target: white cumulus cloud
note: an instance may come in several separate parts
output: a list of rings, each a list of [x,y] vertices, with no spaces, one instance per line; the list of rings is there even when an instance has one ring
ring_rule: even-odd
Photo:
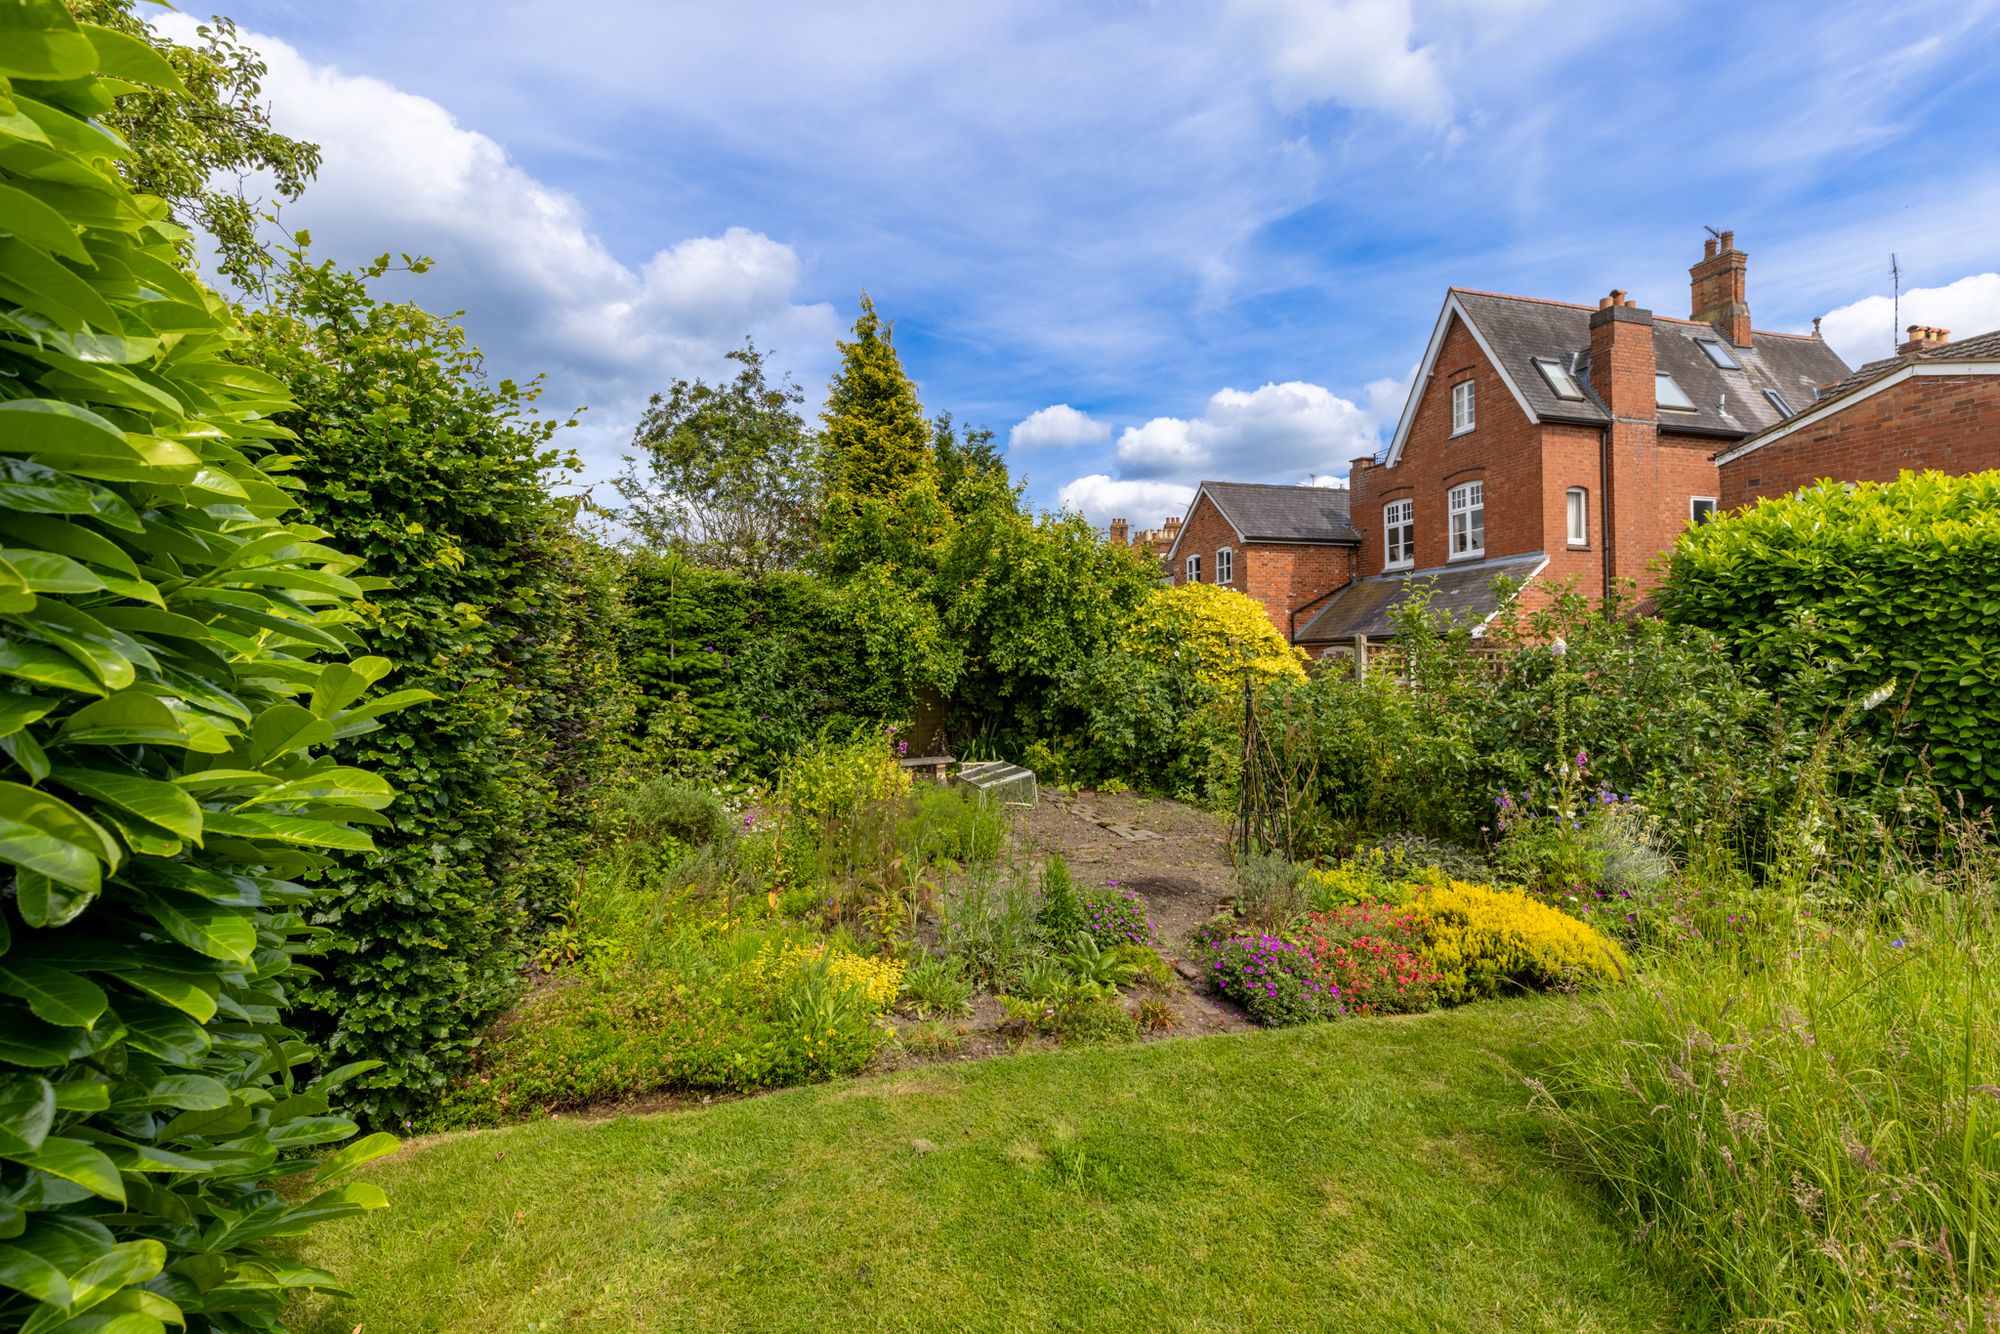
[[[324,150],[319,173],[301,200],[284,208],[285,226],[312,232],[315,253],[350,263],[387,252],[426,255],[436,268],[393,289],[439,311],[464,310],[466,326],[499,372],[516,376],[549,374],[548,407],[557,412],[588,402],[596,419],[570,443],[582,448],[591,480],[610,476],[644,397],[676,377],[725,375],[724,354],[748,336],[777,354],[777,365],[806,372],[828,359],[839,322],[831,306],[796,301],[803,267],[794,247],[745,226],[677,240],[633,267],[608,250],[579,201],[524,171],[492,137],[461,125],[442,105],[384,82],[311,61],[280,39],[246,33],[269,66],[262,84],[275,126]],[[192,20],[169,14],[156,21],[176,40],[193,41]]]
[[[1102,472],[1077,478],[1063,486],[1058,495],[1058,508],[1078,512],[1101,527],[1114,518],[1127,518],[1135,529],[1159,527],[1166,517],[1184,513],[1195,492],[1195,487],[1177,483],[1130,479],[1115,479]]]
[[[1111,426],[1065,404],[1056,404],[1036,410],[1012,428],[1009,437],[1010,447],[1017,449],[1068,448],[1101,443],[1111,438]]]
[[[1956,339],[2000,329],[2000,273],[1989,272],[1967,276],[1939,287],[1911,289],[1900,296],[1900,318],[1891,295],[1873,295],[1833,310],[1821,320],[1823,338],[1852,366],[1892,355],[1896,345],[1904,339],[1907,326],[1916,324],[1949,328]]]
[[[1268,384],[1249,392],[1227,387],[1212,395],[1201,417],[1189,420],[1162,416],[1122,432],[1115,450],[1121,473],[1130,477],[1191,482],[1210,476],[1241,480],[1306,476],[1342,470],[1352,457],[1375,449],[1378,423],[1373,413],[1317,384],[1290,381]]]

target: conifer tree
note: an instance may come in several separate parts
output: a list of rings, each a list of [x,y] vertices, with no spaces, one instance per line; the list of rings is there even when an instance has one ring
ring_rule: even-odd
[[[831,490],[843,500],[894,499],[935,476],[930,430],[914,386],[903,370],[892,344],[892,327],[878,316],[872,301],[864,291],[852,339],[838,342],[843,361],[831,384],[823,417],[823,441]]]

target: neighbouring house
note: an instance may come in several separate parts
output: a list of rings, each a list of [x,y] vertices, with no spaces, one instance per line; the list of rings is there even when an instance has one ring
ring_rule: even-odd
[[[1819,481],[1892,481],[1904,470],[1933,470],[1961,474],[2000,468],[2000,329],[1952,344],[1947,329],[1911,325],[1895,356],[1871,363],[1825,388],[1817,402],[1718,453],[1720,504],[1730,510],[1764,497],[1785,495]]]
[[[1161,568],[1164,573],[1166,558],[1177,538],[1182,520],[1179,515],[1166,517],[1159,528],[1132,532],[1128,521],[1123,518],[1113,519],[1109,527],[1109,540],[1118,545],[1145,549],[1161,562]]]
[[[1595,597],[1628,579],[1644,591],[1656,578],[1652,563],[1689,524],[1712,516],[1722,497],[1715,454],[1807,410],[1823,385],[1846,378],[1850,368],[1817,336],[1753,330],[1746,295],[1747,256],[1724,231],[1691,269],[1691,319],[1657,316],[1616,290],[1594,306],[1449,288],[1393,437],[1382,455],[1353,460],[1349,511],[1360,540],[1356,581],[1319,607],[1293,638],[1320,652],[1390,633],[1391,613],[1420,581],[1430,588],[1433,602],[1482,623],[1498,610],[1496,577],[1541,589],[1562,580]]]
[[[1355,559],[1362,540],[1349,521],[1349,492],[1331,487],[1203,481],[1198,488],[1167,557],[1167,570],[1174,583],[1205,582],[1236,590],[1260,601],[1271,623],[1290,641],[1300,614],[1350,582],[1355,577]]]

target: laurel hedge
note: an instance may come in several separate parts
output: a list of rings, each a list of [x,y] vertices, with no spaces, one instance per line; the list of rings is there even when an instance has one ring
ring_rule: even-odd
[[[277,382],[231,359],[242,337],[226,304],[185,273],[162,202],[133,194],[115,174],[124,146],[97,122],[119,93],[140,85],[180,92],[174,71],[143,40],[78,23],[60,0],[14,0],[0,8],[0,762],[0,1290],[0,1328],[27,1330],[275,1329],[287,1290],[331,1287],[331,1276],[294,1262],[278,1244],[317,1223],[382,1205],[377,1186],[334,1181],[396,1142],[375,1134],[321,1159],[357,1127],[332,1109],[333,1092],[363,1066],[298,1077],[314,1055],[286,1024],[314,891],[299,882],[337,855],[365,851],[394,794],[383,778],[323,753],[421,694],[404,690],[364,702],[390,663],[356,656],[354,561],[297,521]],[[315,1171],[322,1189],[273,1190],[272,1179]]]

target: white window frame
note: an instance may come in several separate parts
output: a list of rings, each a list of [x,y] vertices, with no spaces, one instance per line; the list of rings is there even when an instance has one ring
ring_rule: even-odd
[[[1718,340],[1707,338],[1696,338],[1695,341],[1708,358],[1718,369],[1729,370],[1741,370],[1740,364],[1735,360],[1733,353]]]
[[[1414,563],[1414,499],[1404,498],[1387,502],[1383,508],[1385,571],[1411,568]],[[1402,529],[1400,545],[1397,540],[1397,531]]]
[[[1566,492],[1566,509],[1567,543],[1570,548],[1587,548],[1589,543],[1589,497],[1587,489],[1582,487],[1571,487]]]
[[[1711,521],[1715,518],[1719,508],[1718,498],[1714,497],[1696,496],[1689,499],[1689,521],[1692,526]],[[1705,503],[1709,508],[1705,520],[1696,507]]]
[[[1656,371],[1656,405],[1661,410],[1676,412],[1698,412],[1699,408],[1674,377],[1668,371]],[[1677,403],[1667,402],[1661,390],[1669,386],[1682,400]]]
[[[1472,479],[1452,487],[1448,493],[1448,560],[1459,561],[1478,559],[1484,557],[1484,510],[1483,479]]]
[[[1233,586],[1233,549],[1226,546],[1217,549],[1215,553],[1215,583],[1219,586]]]
[[[1767,401],[1775,411],[1779,413],[1781,419],[1787,419],[1796,414],[1796,410],[1790,405],[1789,401],[1779,390],[1771,388],[1764,388],[1762,392]]]
[[[1563,364],[1554,358],[1536,357],[1531,360],[1553,394],[1560,399],[1568,401],[1581,401],[1586,397],[1575,378]]]
[[[1201,558],[1199,554],[1191,554],[1186,558],[1185,567],[1185,581],[1189,583],[1201,583]]]
[[[1451,388],[1452,432],[1453,437],[1471,432],[1476,427],[1476,385],[1474,380],[1468,379],[1453,384]]]

